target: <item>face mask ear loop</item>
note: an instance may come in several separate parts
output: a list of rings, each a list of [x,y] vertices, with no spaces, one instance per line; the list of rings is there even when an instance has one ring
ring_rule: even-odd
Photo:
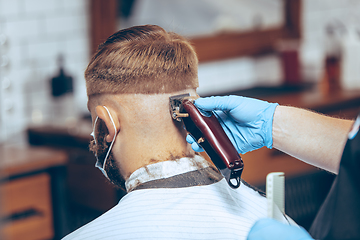
[[[108,107],[103,106],[106,110],[107,111],[112,122],[113,126],[115,130],[114,138],[113,139],[110,146],[106,156],[105,155],[105,159],[103,164],[103,168],[105,171],[105,165],[109,154],[111,150],[114,143],[115,139],[117,135],[117,129],[114,122],[112,117],[108,109],[106,108]]]
[[[94,140],[95,144],[97,144],[97,142],[95,136],[95,128],[98,118],[98,116],[97,116],[94,122],[93,130],[90,134],[90,136],[92,136]]]

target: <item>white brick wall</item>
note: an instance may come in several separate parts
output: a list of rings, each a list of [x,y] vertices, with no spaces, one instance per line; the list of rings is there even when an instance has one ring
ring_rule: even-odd
[[[360,0],[340,0],[342,1],[334,0],[304,0],[303,9],[303,30],[304,44],[310,45],[309,51],[318,51],[319,49],[323,51],[326,34],[325,29],[327,24],[335,21],[340,22],[348,29],[352,27],[356,27],[360,29]]]
[[[300,55],[303,67],[303,76],[305,80],[321,81],[325,51],[325,42],[326,34],[325,29],[327,24],[335,21],[340,22],[348,29],[354,27],[360,30],[360,0],[303,0],[303,38],[300,47]],[[220,93],[235,90],[234,88],[247,88],[258,84],[269,85],[280,84],[282,74],[279,63],[276,59],[262,59],[254,61],[247,61],[245,57],[237,60],[206,64],[199,67],[199,77],[200,85],[199,92],[206,95]],[[229,73],[234,73],[229,76],[225,76]],[[221,82],[217,81],[221,78]]]
[[[75,107],[71,113],[76,115],[86,111],[86,97],[83,72],[89,59],[88,18],[89,1],[85,0],[0,0],[0,36],[6,36],[6,43],[0,46],[0,56],[5,55],[9,60],[9,65],[0,68],[0,142],[13,142],[19,139],[28,125],[39,122],[46,123],[54,118],[55,110],[63,112],[64,118],[68,117],[70,111],[64,111],[69,103],[69,99],[55,100],[50,96],[49,79],[58,74],[57,57],[61,54],[65,57],[65,73],[74,77]]]

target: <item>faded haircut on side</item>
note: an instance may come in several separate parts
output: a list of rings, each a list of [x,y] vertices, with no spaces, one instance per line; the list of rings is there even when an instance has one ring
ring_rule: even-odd
[[[109,37],[104,43],[100,45],[97,51],[91,60],[85,72],[85,76],[88,96],[96,94],[120,94],[125,93],[130,94],[134,93],[148,94],[167,93],[179,91],[187,89],[194,89],[198,87],[198,79],[197,75],[198,61],[196,54],[192,46],[184,37],[172,32],[167,32],[161,27],[154,25],[146,25],[142,26],[137,26],[121,30]]]

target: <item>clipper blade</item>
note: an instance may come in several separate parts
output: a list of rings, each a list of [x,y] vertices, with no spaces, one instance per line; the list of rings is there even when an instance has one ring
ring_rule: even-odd
[[[182,113],[181,112],[181,108],[182,102],[184,99],[188,99],[191,98],[190,93],[185,93],[187,94],[182,94],[169,97],[170,109],[170,111],[172,118],[178,121],[181,121],[181,117],[188,117],[188,115],[186,112]]]

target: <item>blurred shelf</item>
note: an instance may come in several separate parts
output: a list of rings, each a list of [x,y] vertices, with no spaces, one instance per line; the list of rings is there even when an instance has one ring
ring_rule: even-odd
[[[32,173],[46,170],[54,167],[61,166],[65,165],[67,161],[67,156],[65,152],[44,147],[8,147],[4,146],[0,148],[0,178],[4,181],[14,178],[20,177],[24,175],[28,175]]]
[[[352,114],[345,114],[341,113],[348,110],[360,111],[360,90],[347,90],[337,89],[330,92],[321,88],[321,86],[308,83],[296,85],[283,85],[271,87],[257,87],[224,93],[219,96],[230,95],[235,95],[255,98],[272,102],[276,102],[282,105],[292,106],[302,108],[313,110],[322,113],[342,117],[356,117]]]
[[[286,84],[275,86],[257,86],[245,89],[237,90],[229,92],[223,94],[219,94],[220,96],[231,95],[236,95],[248,97],[259,98],[275,96],[286,94],[297,93],[303,92],[311,89],[315,87],[313,83],[301,83],[303,84],[293,85],[286,85]]]

